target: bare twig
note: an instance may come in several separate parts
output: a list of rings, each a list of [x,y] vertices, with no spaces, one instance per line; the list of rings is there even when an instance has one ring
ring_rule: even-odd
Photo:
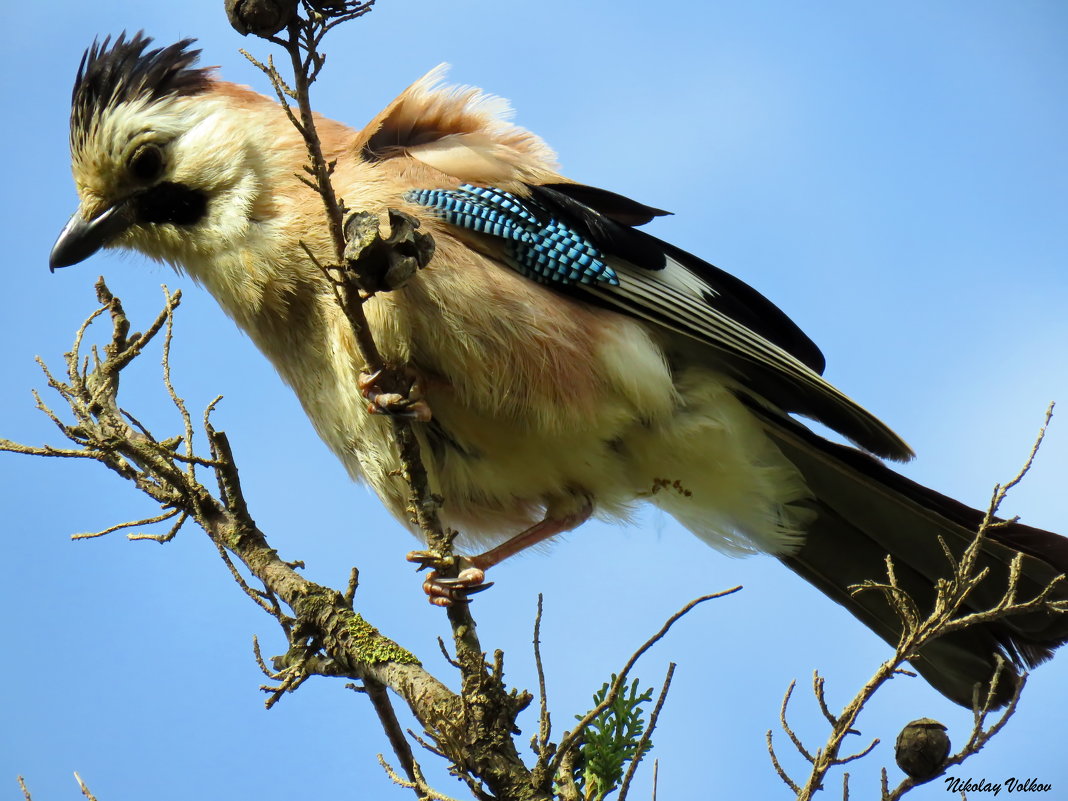
[[[82,793],[89,801],[97,801],[96,797],[92,793],[87,786],[78,773],[74,771],[74,775]]]
[[[544,666],[541,653],[541,624],[543,612],[543,595],[538,593],[537,608],[534,628],[533,641],[534,656],[539,688],[539,726],[536,743],[535,752],[539,754],[544,753],[548,747],[551,734],[551,721],[548,709],[548,704]]]
[[[148,540],[163,544],[172,540],[189,519],[189,515],[183,511],[177,516],[178,518],[174,524],[163,534],[152,534],[148,533],[130,534],[126,537],[131,541],[137,541]]]
[[[658,632],[651,637],[634,652],[611,684],[603,700],[592,709],[579,721],[578,725],[561,739],[556,752],[548,766],[549,775],[556,775],[564,758],[580,741],[583,733],[594,720],[614,703],[625,683],[630,671],[639,658],[658,641],[663,638],[674,624],[698,605],[710,600],[721,598],[739,591],[742,587],[738,586],[727,590],[703,596],[690,602],[668,619]]]
[[[984,528],[996,524],[994,518],[1002,503],[1010,490],[1020,483],[1030,470],[1032,466],[1043,441],[1052,417],[1056,402],[1050,402],[1045,412],[1043,422],[1023,466],[1015,476],[1003,485],[996,485],[983,524]]]
[[[181,514],[178,509],[172,509],[160,515],[117,524],[96,532],[75,533],[71,535],[71,540],[77,540],[97,538],[127,528],[139,527],[149,525],[167,520]],[[128,539],[135,540],[149,538],[156,538],[156,535],[135,534],[137,535],[128,535]]]
[[[217,551],[235,581],[246,595],[271,616],[280,618],[281,609],[273,595],[265,592],[253,590],[241,574],[223,546],[216,542]],[[268,598],[273,599],[273,604]]]
[[[838,720],[830,711],[825,699],[825,679],[819,675],[819,671],[813,671],[813,693],[816,698],[822,714],[832,727],[838,724]]]
[[[280,680],[281,674],[269,668],[263,658],[257,635],[253,635],[253,644],[254,658],[262,673],[268,678],[274,680]]]
[[[349,580],[343,597],[345,602],[350,608],[355,606],[355,597],[359,584],[359,569],[355,566],[351,568]]]
[[[775,752],[773,742],[773,733],[770,728],[766,733],[766,746],[774,769],[780,778],[795,794],[800,795],[801,791],[801,787],[788,775],[780,763]]]
[[[444,640],[438,636],[437,641],[440,652],[448,664],[453,667],[459,669],[460,667],[459,663],[455,661],[449,653],[446,647]]]
[[[375,679],[364,680],[363,688],[371,702],[394,751],[418,798],[427,798],[427,788],[419,765],[405,736],[389,698],[386,687]]]
[[[619,789],[618,801],[625,801],[633,778],[637,768],[648,747],[651,736],[656,727],[660,713],[666,700],[676,666],[674,662],[669,664],[668,670],[656,703],[650,715],[649,721],[636,746],[634,756],[631,760]]]
[[[815,764],[816,760],[805,748],[799,739],[788,724],[786,714],[789,702],[797,682],[792,680],[785,693],[780,709],[780,723],[796,750],[811,764]]]
[[[417,782],[405,779],[399,776],[389,763],[385,761],[384,757],[380,754],[378,756],[379,763],[390,779],[399,786],[415,790],[418,798],[422,801],[457,801],[457,800],[432,789],[423,782]]]

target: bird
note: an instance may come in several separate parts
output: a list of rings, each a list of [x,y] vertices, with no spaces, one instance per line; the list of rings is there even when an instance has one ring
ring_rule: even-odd
[[[483,586],[485,570],[514,553],[596,518],[624,521],[642,503],[661,509],[714,548],[731,554],[768,553],[808,581],[893,645],[902,623],[880,592],[855,592],[856,585],[885,578],[889,554],[899,585],[925,614],[934,602],[936,583],[974,538],[984,514],[894,472],[885,461],[907,461],[914,453],[893,430],[826,380],[823,353],[779,308],[742,280],[640,229],[665,211],[563,176],[547,143],[511,121],[509,104],[476,88],[448,86],[439,67],[413,83],[359,131],[319,115],[316,123],[335,189],[347,207],[385,222],[392,210],[406,215],[435,244],[430,262],[400,286],[373,294],[363,303],[369,326],[386,362],[410,368],[428,412],[413,423],[443,520],[467,551],[459,585],[428,581],[431,601],[446,605]],[[199,66],[193,38],[157,48],[143,32],[94,40],[81,59],[72,95],[70,140],[72,171],[80,202],[49,254],[52,270],[82,262],[103,247],[131,249],[172,266],[204,287],[265,355],[297,396],[317,432],[354,478],[367,483],[397,519],[410,528],[408,496],[386,414],[375,414],[375,390],[329,280],[315,262],[331,263],[333,250],[321,199],[300,179],[307,157],[304,142],[277,102]],[[1010,666],[995,700],[1008,700],[1021,671],[1045,661],[1068,639],[1068,617],[1046,608],[943,635],[912,656],[912,664],[933,687],[955,703],[971,706],[975,686],[989,687],[999,662]],[[989,531],[978,561],[990,574],[966,599],[966,611],[983,611],[1001,600],[1013,558],[1020,558],[1019,597],[1032,597],[1068,570],[1068,538],[1006,520]],[[812,431],[803,418],[823,424],[852,444],[836,443]],[[1049,597],[1068,599],[1063,581]]]

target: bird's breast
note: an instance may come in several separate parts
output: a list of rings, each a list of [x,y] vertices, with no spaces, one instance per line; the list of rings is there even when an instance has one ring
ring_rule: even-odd
[[[633,429],[670,415],[676,403],[669,369],[649,332],[638,322],[564,298],[463,247],[439,239],[436,259],[403,289],[375,296],[364,306],[375,341],[386,360],[414,368],[433,416],[432,423],[417,426],[434,489],[444,497],[446,523],[476,537],[503,538],[539,519],[547,505],[565,495],[588,495],[602,511],[620,510],[635,495],[620,456],[620,444]],[[387,419],[368,413],[358,382],[363,366],[348,322],[325,287],[315,292],[302,281],[274,282],[270,291],[290,295],[259,304],[265,316],[247,329],[296,392],[319,434],[354,475],[367,481],[398,518],[407,523],[407,490],[401,477]]]

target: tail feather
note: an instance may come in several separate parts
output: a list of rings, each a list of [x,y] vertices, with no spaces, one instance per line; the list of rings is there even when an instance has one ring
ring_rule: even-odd
[[[820,505],[819,517],[809,532],[805,545],[797,555],[780,558],[783,563],[846,608],[874,632],[891,644],[896,644],[900,633],[900,623],[895,613],[879,592],[853,594],[848,587],[885,575],[885,549],[825,506]],[[987,686],[994,668],[993,654],[1005,650],[1005,643],[995,633],[984,628],[974,628],[944,637],[930,644],[913,665],[935,689],[960,704],[970,705],[972,688],[977,681]],[[910,566],[895,560],[895,574],[899,583],[922,608],[933,600],[930,582]],[[999,700],[1002,704],[1011,693],[1015,682],[1004,682]]]
[[[936,580],[949,576],[950,568],[939,537],[957,559],[974,539],[984,514],[895,473],[877,460],[854,449],[828,442],[795,422],[755,408],[773,441],[798,469],[814,495],[816,517],[800,550],[779,559],[839,603],[892,645],[898,641],[901,626],[886,600],[877,592],[851,593],[850,586],[885,577],[885,558],[888,553],[894,561],[896,578],[925,615],[933,606]],[[1000,654],[1009,662],[1011,680],[1000,684],[997,700],[1004,704],[1012,694],[1020,668],[1033,667],[1050,657],[1056,648],[1068,641],[1068,615],[1041,610],[988,623],[942,637],[926,646],[912,664],[931,685],[955,702],[970,707],[975,684],[988,687]],[[1018,552],[1024,553],[1018,584],[1018,601],[1034,597],[1059,575],[1068,573],[1068,538],[1013,522],[991,529],[980,553],[978,566],[990,572],[965,601],[966,611],[986,611],[1001,599],[1007,586],[1009,567]],[[1068,601],[1068,586],[1061,585],[1056,598]]]

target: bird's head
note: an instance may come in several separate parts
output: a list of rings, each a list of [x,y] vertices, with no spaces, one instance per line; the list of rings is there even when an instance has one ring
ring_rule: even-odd
[[[228,85],[214,80],[207,69],[194,66],[199,54],[190,40],[151,50],[151,40],[140,33],[95,43],[83,56],[73,89],[70,138],[73,174],[81,203],[52,248],[50,268],[74,265],[106,246],[134,248],[154,258],[188,266],[194,253],[212,251],[240,239],[260,198],[263,170],[249,131],[257,129],[240,106],[257,105]]]

